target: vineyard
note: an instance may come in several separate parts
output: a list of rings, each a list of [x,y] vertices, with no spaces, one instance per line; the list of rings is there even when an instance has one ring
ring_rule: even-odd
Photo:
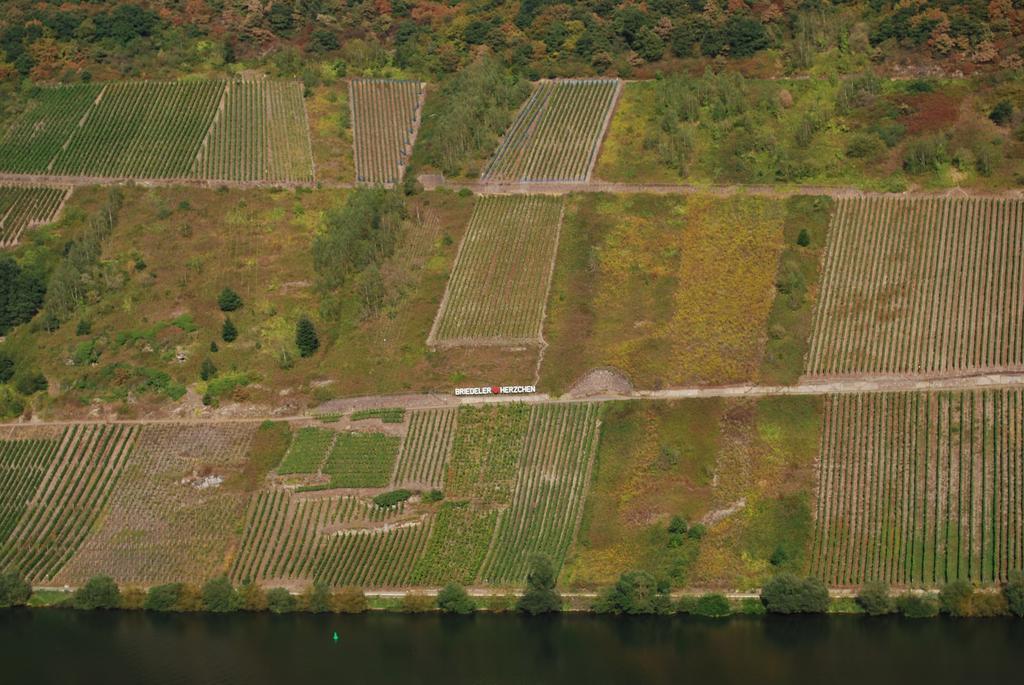
[[[339,433],[327,457],[323,472],[330,477],[330,488],[376,488],[385,487],[390,480],[398,452],[399,438],[377,433],[364,433],[347,432]]]
[[[6,440],[0,443],[0,454],[3,458],[0,511],[4,513],[3,530],[6,534],[0,542],[0,568],[16,569],[34,582],[50,582],[72,558],[86,539],[120,477],[139,433],[138,428],[124,425],[87,426],[75,424],[67,427],[57,439]]]
[[[334,442],[337,432],[317,428],[307,427],[301,429],[297,432],[282,461],[277,470],[279,474],[284,475],[300,473],[315,473],[319,471],[327,454]]]
[[[301,87],[297,82],[255,81],[201,81],[155,82],[114,82],[103,86],[84,84],[43,90],[34,106],[14,124],[0,144],[0,171],[58,176],[139,179],[187,179],[290,182],[312,182],[312,157]]]
[[[97,574],[109,574],[121,582],[145,586],[169,582],[199,583],[224,570],[225,558],[236,539],[236,531],[243,519],[246,500],[244,494],[230,484],[243,468],[254,432],[253,424],[152,424],[143,426],[95,531],[87,538],[76,555],[56,577],[56,582],[78,585]]]
[[[830,585],[856,585],[876,578],[897,585],[936,585],[958,578],[985,584],[1005,580],[1010,571],[1024,569],[1022,486],[1024,475],[1024,393],[1018,390],[937,393],[850,395],[829,398],[825,408],[820,459],[816,530],[810,570]]]
[[[910,198],[838,199],[827,246],[823,288],[816,314],[806,371],[809,376],[852,374],[906,374],[971,373],[996,370],[1024,371],[1024,200]]]
[[[536,343],[540,341],[554,258],[557,251],[562,211],[562,199],[543,196],[486,196],[477,202],[427,344],[440,346]]]
[[[18,243],[24,231],[38,225],[49,223],[56,220],[64,203],[70,195],[70,190],[62,188],[17,186],[0,186],[0,248],[12,247]]]
[[[539,84],[514,120],[482,175],[484,181],[589,182],[605,129],[611,117],[620,89],[620,81],[605,79],[543,81]]]
[[[417,134],[425,96],[425,84],[416,81],[373,79],[352,79],[349,88],[354,137],[354,155],[358,182],[376,184],[395,184],[401,181]]]
[[[431,489],[440,489],[443,484],[446,462],[451,451],[457,421],[458,409],[449,409],[414,411],[410,414],[408,432],[400,448],[394,483],[395,487]]]

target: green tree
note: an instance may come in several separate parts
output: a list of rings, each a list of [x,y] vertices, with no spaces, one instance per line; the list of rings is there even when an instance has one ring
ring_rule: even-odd
[[[1009,611],[1018,617],[1024,617],[1024,574],[1020,571],[1014,571],[1009,574],[1007,581],[1003,587],[1003,593],[1007,603]]]
[[[939,605],[942,612],[957,617],[969,616],[971,612],[971,603],[974,593],[974,589],[968,581],[961,579],[957,579],[945,584],[939,591]]]
[[[239,603],[241,608],[247,611],[265,611],[267,608],[267,598],[266,593],[259,584],[252,582],[246,582],[241,585],[238,591]]]
[[[243,302],[241,298],[235,291],[228,287],[225,287],[218,296],[218,305],[221,311],[228,312],[237,310],[243,306]]]
[[[596,613],[621,614],[667,614],[672,610],[667,583],[659,583],[650,573],[643,571],[631,571],[622,574],[614,586],[604,591],[595,602],[592,608]]]
[[[703,595],[698,598],[692,606],[691,611],[694,615],[715,618],[719,618],[729,616],[732,612],[732,608],[727,598],[722,595],[713,593]]]
[[[990,120],[996,124],[1001,126],[1010,122],[1013,115],[1013,104],[1008,100],[1000,100],[991,111],[989,115]]]
[[[42,373],[38,372],[29,372],[17,376],[14,383],[18,392],[27,396],[47,390],[48,386],[48,381]]]
[[[301,599],[301,603],[304,610],[314,613],[324,613],[331,610],[331,595],[330,588],[326,583],[318,582],[310,586],[303,595]]]
[[[797,240],[797,244],[802,247],[808,247],[810,244],[810,235],[806,228],[802,228],[799,233]]]
[[[857,596],[856,601],[865,611],[869,615],[876,616],[891,613],[893,609],[893,603],[890,597],[888,584],[882,581],[871,581],[862,586]]]
[[[222,328],[221,336],[223,341],[230,343],[236,339],[238,335],[237,329],[230,318],[225,318]]]
[[[905,593],[898,598],[896,603],[899,610],[902,615],[908,618],[930,618],[938,615],[939,611],[939,606],[935,599],[930,595],[913,593]]]
[[[765,584],[761,592],[762,601],[769,612],[786,614],[801,613],[823,613],[827,611],[829,604],[829,597],[827,589],[819,579],[811,577],[801,579],[792,574],[784,573],[774,577]]]
[[[16,367],[14,359],[5,353],[0,352],[0,383],[5,383],[11,380],[14,375]]]
[[[202,606],[206,611],[222,613],[236,610],[241,607],[238,595],[227,576],[223,575],[206,582],[201,591]]]
[[[308,357],[314,354],[319,347],[319,339],[314,325],[308,317],[304,315],[299,318],[296,325],[295,338],[296,344],[302,357]]]
[[[43,304],[46,291],[45,283],[41,277],[24,269],[9,255],[0,255],[0,335],[4,335],[12,328],[28,321],[39,311]]]
[[[217,368],[209,358],[204,358],[200,368],[200,377],[204,382],[216,377],[218,372]]]
[[[562,599],[559,593],[555,590],[557,576],[554,566],[548,556],[536,553],[530,560],[530,569],[527,576],[526,589],[524,593],[517,602],[516,610],[534,615],[560,611],[562,607]]]
[[[168,612],[172,611],[176,609],[180,600],[184,586],[180,583],[172,583],[150,587],[143,605],[144,609],[149,611]]]
[[[461,585],[453,583],[444,587],[439,593],[437,597],[437,605],[440,610],[445,613],[470,614],[474,612],[476,608],[476,604]]]
[[[113,579],[108,576],[96,576],[89,579],[86,584],[75,591],[71,599],[71,604],[74,608],[86,610],[105,609],[118,609],[121,605],[121,593]]]
[[[8,608],[14,606],[21,606],[26,605],[32,594],[32,586],[19,573],[13,571],[0,575],[0,608]]]
[[[294,611],[296,607],[296,599],[286,588],[272,588],[266,592],[267,605],[270,611],[276,614],[288,613]]]

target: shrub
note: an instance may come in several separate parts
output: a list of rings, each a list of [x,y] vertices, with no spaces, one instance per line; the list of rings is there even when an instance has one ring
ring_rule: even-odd
[[[672,517],[668,526],[668,532],[671,534],[685,534],[688,527],[686,521],[681,517],[677,515]]]
[[[76,336],[85,336],[91,334],[92,327],[91,322],[87,319],[79,319],[76,329]]]
[[[200,368],[200,377],[202,381],[207,381],[215,377],[218,372],[217,368],[209,358],[204,358]]]
[[[698,540],[702,539],[706,533],[706,525],[698,523],[690,527],[687,534],[691,539]]]
[[[802,579],[787,573],[774,576],[762,589],[761,594],[762,601],[769,612],[786,614],[801,613],[823,613],[827,611],[829,604],[829,597],[828,592],[823,583],[818,579],[810,577]]]
[[[809,232],[805,229],[801,229],[799,233],[796,241],[799,246],[804,247],[808,247],[810,244],[810,237]]]
[[[314,325],[310,319],[305,316],[301,316],[296,325],[295,340],[301,356],[308,357],[314,354],[319,347],[319,339]]]
[[[19,573],[13,571],[0,575],[0,608],[6,608],[14,606],[21,606],[26,605],[32,594],[32,586]]]
[[[869,160],[874,159],[884,153],[887,147],[886,141],[877,133],[872,132],[870,133],[857,133],[852,136],[846,148],[846,156],[855,159],[865,159]]]
[[[1010,122],[1013,115],[1013,106],[1011,102],[1007,100],[1003,100],[996,104],[989,114],[989,119],[996,124],[1002,126]]]
[[[555,590],[557,575],[550,558],[544,555],[538,554],[532,557],[530,561],[530,569],[527,576],[526,590],[516,604],[516,610],[534,615],[560,611],[562,607],[562,599],[559,593]]]
[[[230,318],[225,318],[222,328],[221,334],[222,340],[229,343],[237,339],[238,333],[236,328]]]
[[[881,581],[872,581],[863,585],[857,596],[857,603],[864,609],[867,614],[874,616],[887,614],[892,612],[893,606],[889,593],[889,588],[887,584]]]
[[[203,608],[208,611],[221,613],[233,611],[241,607],[238,595],[227,577],[223,575],[207,582],[202,588],[201,595]]]
[[[1014,571],[1009,574],[1007,582],[1003,587],[1003,594],[1007,602],[1009,611],[1018,617],[1024,617],[1024,574],[1020,571]]]
[[[219,351],[219,349],[217,345],[215,340],[211,340],[210,346],[209,348],[211,353],[215,353]]]
[[[286,588],[273,588],[266,592],[268,610],[276,614],[288,613],[294,611],[296,607],[296,599]]]
[[[422,497],[422,501],[426,503],[430,503],[437,502],[443,500],[444,496],[442,490],[433,489],[426,493]]]
[[[958,579],[945,584],[941,589],[939,595],[940,610],[952,616],[970,616],[971,602],[974,592],[972,585],[966,580]]]
[[[37,372],[35,373],[28,373],[18,376],[15,380],[15,387],[17,391],[23,395],[29,396],[48,389],[48,381],[42,373]]]
[[[121,607],[121,593],[113,579],[108,576],[96,576],[89,579],[86,584],[77,590],[71,598],[71,604],[74,608],[87,610],[104,609],[115,609]]]
[[[437,597],[437,605],[440,610],[445,613],[470,614],[476,609],[476,605],[472,598],[470,598],[465,589],[460,585],[453,583],[444,587],[439,593]]]
[[[218,296],[218,305],[221,311],[227,312],[234,311],[242,307],[243,302],[239,295],[230,288],[225,287]]]
[[[357,587],[343,587],[332,596],[332,608],[335,612],[350,614],[363,613],[369,609],[367,599],[363,591]]]
[[[669,596],[667,583],[658,583],[651,574],[644,571],[624,572],[615,585],[602,593],[591,608],[598,613],[621,614],[668,614],[671,610],[671,602]]]
[[[389,508],[409,499],[412,494],[409,490],[400,489],[379,494],[373,498],[373,502],[377,507],[384,508]]]
[[[937,171],[941,166],[949,161],[945,140],[941,135],[935,135],[922,138],[913,139],[907,145],[904,153],[903,168],[910,173],[916,174]]]
[[[493,613],[503,613],[518,607],[518,603],[515,597],[507,595],[492,595],[484,598],[484,608]]]
[[[256,583],[249,582],[242,585],[238,591],[238,602],[239,608],[249,611],[267,611],[268,605],[266,593],[262,587]]]
[[[970,605],[969,615],[975,617],[993,617],[1004,616],[1008,614],[1008,602],[1006,598],[1002,593],[984,592],[978,592],[973,595]]]
[[[725,617],[732,613],[731,605],[725,597],[719,594],[705,594],[698,598],[690,609],[690,613],[699,616],[710,617],[714,618]]]
[[[0,383],[6,383],[14,376],[15,368],[15,362],[10,356],[0,351]]]
[[[301,600],[301,604],[304,610],[314,613],[324,613],[331,610],[331,595],[329,586],[322,582],[318,582],[310,586],[302,596]]]
[[[898,598],[896,602],[897,607],[902,615],[908,618],[930,618],[938,615],[939,611],[939,605],[931,595],[910,593],[905,593]]]
[[[400,604],[400,610],[407,613],[420,613],[432,611],[435,607],[434,599],[429,596],[419,593],[410,593],[405,594]]]
[[[180,583],[172,583],[151,587],[147,594],[143,604],[143,608],[148,611],[153,611],[166,612],[173,611],[177,606],[182,593],[183,585]]]

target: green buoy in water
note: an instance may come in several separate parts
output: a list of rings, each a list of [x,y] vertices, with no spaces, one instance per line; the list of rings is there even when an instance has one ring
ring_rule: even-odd
[[[339,636],[336,630],[333,633],[333,641],[335,642],[339,641]]]

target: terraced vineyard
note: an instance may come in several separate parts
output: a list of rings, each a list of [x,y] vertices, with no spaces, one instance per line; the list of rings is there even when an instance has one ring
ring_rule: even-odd
[[[335,431],[311,427],[298,429],[277,471],[281,475],[300,473],[315,473],[319,471],[337,435]]]
[[[451,408],[447,409],[414,411],[410,413],[408,432],[401,445],[393,485],[397,487],[407,488],[440,489],[443,484],[446,463],[452,448],[459,409]]]
[[[150,424],[142,427],[99,524],[55,580],[75,586],[98,574],[109,574],[120,582],[145,586],[169,582],[189,582],[197,584],[225,570],[224,563],[245,511],[246,495],[230,483],[243,469],[256,424]]]
[[[493,584],[518,584],[526,578],[530,556],[538,552],[547,555],[559,567],[574,537],[582,511],[598,436],[598,406],[593,404],[569,404],[565,405],[539,405],[532,409],[510,507],[501,513],[494,541],[480,574],[481,581]]]
[[[43,90],[34,106],[13,125],[0,145],[0,172],[123,179],[196,179],[251,182],[312,182],[312,159],[301,84],[288,81],[197,81],[157,82],[141,81],[67,86]]]
[[[292,182],[313,182],[313,161],[301,86],[299,82],[261,81],[227,82],[218,112],[207,137],[197,155],[193,155],[192,177],[213,180]]]
[[[462,243],[443,299],[428,340],[431,346],[536,344],[540,343],[546,303],[559,236],[563,207],[561,197],[520,196],[486,196],[478,200]]]
[[[541,82],[517,115],[482,174],[484,181],[579,182],[589,181],[602,139],[620,90],[620,81],[605,79],[567,79]]]
[[[352,112],[354,153],[357,181],[374,184],[395,184],[401,181],[418,131],[425,95],[425,84],[416,81],[376,79],[352,79],[349,83],[349,100]]]
[[[806,371],[811,377],[856,374],[963,374],[999,370],[1024,371],[1024,201],[1004,199],[895,198],[838,199],[827,249],[823,287],[816,314]]]
[[[400,442],[399,438],[378,433],[363,433],[347,432],[339,433],[327,457],[323,472],[330,477],[330,487],[345,488],[378,488],[387,486],[393,472]]]
[[[6,464],[4,468],[12,486],[0,485],[3,501],[0,508],[5,514],[4,528],[9,531],[0,544],[0,568],[16,569],[33,582],[42,583],[53,579],[78,550],[87,537],[119,478],[138,435],[139,428],[121,424],[97,426],[75,425],[67,427],[57,440],[33,440],[5,448],[5,454],[20,453],[18,459]],[[47,463],[45,473],[40,478],[40,472]]]
[[[38,225],[49,223],[56,220],[64,203],[71,194],[69,189],[61,188],[28,186],[0,186],[0,248],[12,247],[18,243],[24,231]]]
[[[239,582],[246,580],[286,582],[307,582],[312,579],[325,581],[334,585],[359,584],[382,586],[400,585],[411,568],[413,559],[425,540],[429,525],[421,518],[406,518],[404,504],[384,510],[355,497],[339,496],[294,495],[285,490],[276,489],[257,493],[250,503],[245,532],[231,571],[232,578]],[[399,521],[391,527],[381,524]]]
[[[1024,509],[1022,503],[1024,468],[1024,392],[1019,389],[938,393],[847,395],[827,399],[822,435],[816,526],[810,570],[831,585],[856,585],[875,578],[897,585],[940,584],[959,577],[982,584],[1005,580],[1009,571],[1024,569]]]

